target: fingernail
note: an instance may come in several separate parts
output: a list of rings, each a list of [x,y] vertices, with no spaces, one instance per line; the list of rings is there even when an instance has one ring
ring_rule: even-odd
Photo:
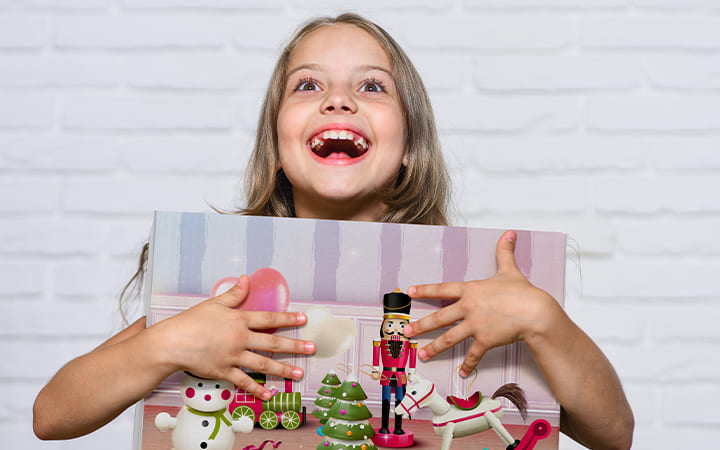
[[[272,396],[272,394],[268,391],[266,390],[261,394],[261,398],[265,400],[270,400]]]
[[[292,371],[293,378],[300,378],[303,376],[303,372],[302,369],[297,368],[295,369]]]
[[[510,242],[514,242],[516,238],[516,233],[513,231],[506,233],[505,238],[506,240]]]
[[[300,324],[301,324],[305,323],[307,319],[305,314],[303,313],[298,313],[296,317],[297,322]]]
[[[316,348],[315,344],[312,342],[306,342],[305,345],[305,351],[308,353],[314,353]]]
[[[404,329],[404,334],[409,337],[412,333],[413,330],[411,325],[407,325]]]
[[[465,378],[466,377],[468,376],[468,372],[464,369],[460,369],[459,373],[461,377]]]
[[[417,289],[416,288],[415,286],[410,286],[412,287],[408,288],[407,294],[410,296],[414,295],[415,294]]]
[[[421,360],[423,360],[427,359],[427,351],[424,349],[420,349],[422,350],[419,350],[418,354]]]

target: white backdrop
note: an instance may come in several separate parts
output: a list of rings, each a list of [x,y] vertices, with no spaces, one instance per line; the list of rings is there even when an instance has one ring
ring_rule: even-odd
[[[32,404],[36,393],[62,364],[97,345],[119,327],[117,298],[147,235],[153,209],[210,211],[208,204],[228,208],[241,202],[239,186],[263,92],[279,47],[303,19],[350,9],[375,19],[398,39],[416,63],[429,88],[456,187],[456,225],[567,231],[577,242],[582,272],[570,264],[567,308],[574,319],[601,345],[621,376],[636,416],[635,449],[707,448],[720,440],[720,351],[720,282],[720,199],[720,2],[716,0],[368,0],[338,7],[336,1],[144,0],[0,0],[0,447],[22,449],[129,448],[132,423],[128,414],[89,437],[67,442],[40,442],[31,434]],[[569,440],[562,439],[561,449],[579,448]]]

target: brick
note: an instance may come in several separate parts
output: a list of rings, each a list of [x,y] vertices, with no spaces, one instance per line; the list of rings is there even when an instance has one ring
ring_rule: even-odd
[[[96,302],[32,301],[2,301],[3,313],[0,317],[0,336],[9,337],[33,337],[39,339],[58,336],[88,337],[107,338],[111,329],[113,316],[118,310],[117,300],[112,301]]]
[[[223,46],[227,39],[227,31],[223,18],[214,16],[197,14],[190,17],[184,15],[166,14],[154,14],[153,15],[131,16],[86,15],[62,16],[56,18],[54,38],[54,44],[61,48],[99,48],[122,49],[145,48],[218,48]]]
[[[20,418],[32,419],[32,407],[37,394],[43,386],[41,383],[22,380],[4,381],[0,387],[0,396],[4,399],[0,406],[0,423],[9,420]]]
[[[95,220],[81,219],[60,220],[54,219],[29,219],[25,218],[15,219],[0,219],[0,252],[5,253],[43,255],[87,255],[94,254],[100,250],[105,242],[110,241],[110,224]]]
[[[716,130],[720,128],[720,98],[716,95],[691,96],[675,95],[631,96],[624,95],[606,95],[589,97],[586,106],[587,125],[588,129],[605,130],[669,131],[673,130],[688,131]]]
[[[713,238],[720,227],[720,219],[713,218],[665,217],[660,218],[652,216],[647,218],[619,219],[615,220],[614,227],[617,232],[618,249],[624,253],[635,254],[674,254],[683,255],[716,254],[720,253],[720,241]]]
[[[21,378],[17,375],[22,375],[23,379],[32,380],[47,381],[64,365],[69,361],[74,358],[88,352],[101,343],[100,339],[92,338],[65,340],[56,339],[52,341],[39,341],[14,338],[0,340],[0,354],[5,355],[0,360],[0,378]]]
[[[478,14],[466,14],[460,15],[407,15],[405,20],[400,21],[395,33],[403,44],[409,47],[440,49],[479,49],[483,50],[494,49],[559,49],[573,43],[575,33],[573,20],[558,15],[536,14],[510,15],[486,13]],[[428,32],[428,30],[440,30],[440,32]]]
[[[648,425],[656,423],[659,419],[660,403],[659,395],[654,386],[645,384],[627,383],[623,383],[623,387],[629,403],[633,411],[636,426]]]
[[[54,104],[54,99],[51,95],[37,94],[0,94],[0,128],[48,128],[52,125],[55,105]]]
[[[641,346],[637,345],[607,344],[600,346],[614,366],[623,382],[664,383],[672,382],[676,384],[714,382],[720,375],[720,356],[716,352],[717,343],[696,343],[690,347],[686,342],[669,342],[661,346],[657,346],[649,344]]]
[[[662,449],[671,450],[680,449],[701,448],[708,445],[708,442],[717,442],[720,437],[720,430],[705,426],[696,426],[692,427],[684,426],[679,428],[671,426],[663,427],[662,431],[658,431],[658,424],[656,423],[645,427],[637,427],[633,435],[633,444],[632,448],[645,449]]]
[[[131,138],[123,140],[122,145],[124,149],[122,157],[124,165],[134,172],[143,173],[175,173],[214,174],[221,173],[233,175],[239,178],[243,169],[246,165],[254,142],[254,137],[249,134],[239,137],[167,137]]]
[[[577,212],[585,210],[590,196],[589,185],[586,180],[576,177],[548,177],[527,179],[518,177],[501,177],[475,176],[476,180],[473,184],[472,192],[463,192],[456,200],[460,210],[471,212],[485,211],[502,212],[536,212],[540,211],[551,212]]]
[[[720,211],[720,198],[715,194],[720,187],[720,178],[711,174],[697,174],[693,175],[626,177],[614,176],[598,178],[594,181],[596,198],[595,203],[597,209],[606,212],[622,212],[645,213],[666,211],[677,212],[699,212]]]
[[[236,110],[233,101],[225,96],[196,96],[188,95],[162,96],[150,95],[126,97],[122,96],[94,95],[75,95],[67,97],[60,119],[61,125],[69,128],[90,129],[135,130],[192,129],[229,129],[233,126]]]
[[[695,386],[685,387],[681,390],[673,386],[668,388],[662,389],[661,393],[662,405],[661,409],[663,422],[670,425],[720,425],[720,416],[718,415],[716,406],[720,400],[720,389],[712,385],[701,385]],[[693,415],[688,415],[678,414],[677,411],[688,411],[693,410]]]
[[[265,0],[123,0],[124,7],[129,8],[145,9],[149,8],[156,9],[171,9],[175,10],[181,8],[206,9],[248,10],[274,10],[281,9],[283,5],[272,2],[268,2]]]
[[[720,70],[720,57],[713,55],[677,54],[663,54],[661,55],[649,55],[643,58],[643,63],[648,74],[650,83],[654,86],[665,88],[696,89],[717,89],[720,85],[720,78],[716,75]]]
[[[580,302],[573,299],[569,294],[566,303],[566,310],[568,314],[591,338],[597,342],[611,341],[615,343],[620,342],[625,342],[629,344],[642,342],[648,328],[648,319],[644,316],[648,307],[633,305],[620,305],[607,302],[598,303]]]
[[[184,54],[141,56],[128,57],[128,82],[132,87],[151,88],[192,89],[224,89],[261,91],[263,95],[275,63],[275,56],[269,52],[265,54],[204,55]]]
[[[113,220],[110,229],[110,233],[112,237],[104,246],[104,250],[114,258],[121,258],[129,261],[128,264],[131,270],[135,268],[143,246],[148,240],[152,224],[152,217],[148,215],[144,220]]]
[[[50,34],[48,21],[45,17],[41,17],[30,15],[3,14],[0,18],[0,48],[14,48],[25,49],[40,48],[44,46],[48,43]]]
[[[0,181],[0,212],[5,213],[25,213],[50,212],[54,210],[58,203],[57,191],[58,183],[51,181],[45,181],[38,179],[29,179],[4,176],[2,181]]]
[[[598,17],[582,19],[580,23],[580,43],[582,47],[589,48],[675,48],[698,49],[715,49],[720,48],[720,18],[701,14],[648,17],[612,17],[602,18]]]
[[[438,126],[442,130],[460,130],[507,131],[530,130],[568,130],[576,128],[579,124],[580,105],[578,99],[572,97],[560,96],[550,98],[542,96],[525,95],[516,97],[501,97],[482,95],[474,95],[440,94],[433,97],[433,105]]]
[[[526,90],[555,91],[589,89],[628,89],[640,84],[643,80],[643,74],[637,57],[627,55],[525,55],[521,56],[509,55],[500,55],[496,56],[480,56],[473,59],[473,79],[476,87],[480,89],[501,90]]]
[[[57,264],[54,273],[54,293],[59,296],[68,297],[74,299],[102,296],[109,298],[117,298],[123,286],[130,278],[134,269],[123,263],[111,263],[86,260],[80,262],[63,262]]]
[[[294,30],[300,26],[302,20],[284,15],[270,14],[256,14],[254,15],[244,15],[241,17],[233,17],[230,21],[230,32],[234,46],[243,49],[259,49],[276,51],[289,41]]]
[[[655,256],[652,260],[612,261],[583,260],[583,295],[596,298],[639,298],[650,299],[703,298],[720,296],[720,287],[715,281],[715,275],[720,269],[720,262],[698,262],[670,257]]]
[[[427,89],[432,91],[445,90],[457,90],[463,86],[470,84],[471,63],[470,58],[466,55],[462,53],[448,52],[430,52],[408,49],[408,55],[419,73]]]
[[[668,305],[658,305],[648,311],[648,316],[652,322],[652,335],[657,343],[677,342],[720,342],[720,328],[718,324],[720,317],[720,304],[716,301],[705,302],[699,301],[684,301]],[[703,313],[698,314],[699,310]]]
[[[38,57],[38,55],[3,55],[2,68],[0,72],[0,87],[83,87],[87,86],[110,87],[119,84],[123,64],[121,58],[116,56],[70,55],[57,55]]]
[[[109,0],[24,0],[22,7],[30,9],[52,10],[61,11],[71,11],[74,9],[97,9],[107,7],[109,3]]]
[[[120,149],[114,138],[102,137],[64,137],[58,136],[46,137],[36,136],[6,137],[0,136],[0,168],[5,170],[24,171],[110,171],[118,166],[119,157],[117,153]]]
[[[7,448],[30,450],[46,450],[44,449],[58,450],[69,449],[67,442],[57,441],[42,441],[36,438],[32,430],[32,421],[22,418],[15,418],[15,419],[0,422],[0,432],[3,436],[3,445]]]
[[[547,8],[580,9],[615,8],[627,6],[629,0],[591,0],[580,2],[569,0],[464,0],[463,5],[469,8],[508,9]]]
[[[685,135],[683,136],[667,136],[663,138],[653,138],[644,144],[650,152],[649,157],[653,161],[653,166],[660,169],[676,171],[686,169],[720,169],[720,152],[716,151],[720,143],[720,139],[712,136]]]
[[[37,295],[43,293],[46,286],[46,265],[42,263],[15,261],[4,257],[0,265],[0,297]]]
[[[160,180],[143,178],[134,180],[132,182],[119,180],[79,180],[66,183],[63,189],[63,205],[65,210],[69,212],[111,213],[128,214],[148,214],[156,210],[197,211],[208,212],[208,204],[220,207],[232,205],[237,180],[219,180],[217,178],[211,181],[202,179],[194,180],[188,179]]]
[[[519,136],[451,135],[443,136],[443,149],[454,169],[460,170],[471,165],[480,171],[518,173],[518,171],[529,172],[559,171],[564,172],[581,170],[626,170],[647,168],[656,156],[656,146],[661,140],[646,138],[595,136],[535,136],[529,137]],[[715,143],[713,139],[708,142],[708,148]],[[669,151],[675,151],[675,147],[667,146]],[[702,154],[697,157],[702,160]]]
[[[639,7],[652,8],[662,8],[672,10],[685,9],[689,9],[697,7],[709,8],[711,9],[720,7],[716,1],[712,0],[632,0],[632,3]]]

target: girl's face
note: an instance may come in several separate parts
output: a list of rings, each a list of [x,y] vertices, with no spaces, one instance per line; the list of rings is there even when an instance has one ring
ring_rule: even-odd
[[[396,181],[401,165],[407,163],[404,153],[404,129],[402,111],[387,54],[377,41],[368,33],[354,25],[338,24],[320,28],[307,35],[290,55],[287,81],[280,106],[277,126],[280,164],[293,187],[295,210],[298,217],[337,219],[376,220],[386,207],[376,194],[377,189],[392,186]]]

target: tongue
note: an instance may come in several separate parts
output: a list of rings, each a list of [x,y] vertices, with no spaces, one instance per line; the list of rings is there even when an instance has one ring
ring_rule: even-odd
[[[343,152],[334,152],[324,157],[327,159],[350,159],[351,157],[347,154]]]

